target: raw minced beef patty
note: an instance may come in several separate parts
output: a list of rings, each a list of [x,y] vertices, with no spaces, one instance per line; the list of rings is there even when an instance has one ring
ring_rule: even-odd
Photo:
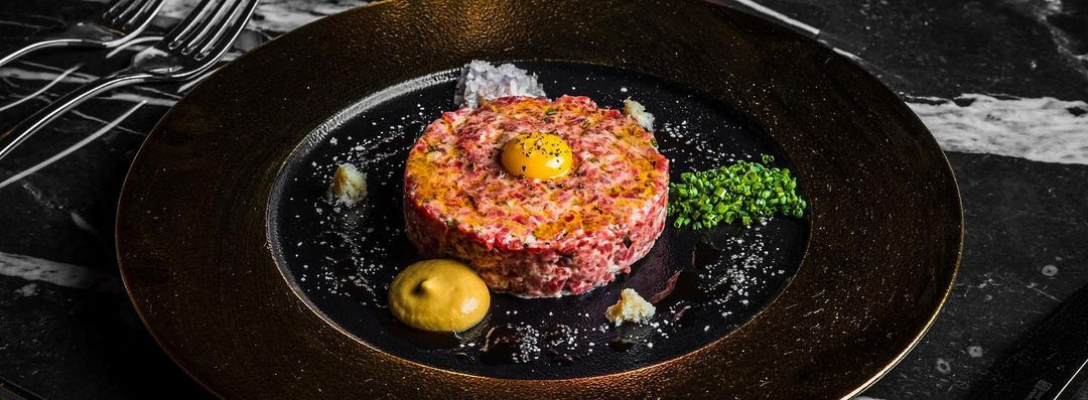
[[[461,259],[473,266],[492,289],[527,297],[548,297],[582,293],[612,280],[617,273],[628,273],[631,264],[646,255],[664,228],[667,202],[668,160],[655,149],[655,138],[632,118],[612,109],[602,109],[586,97],[563,96],[554,101],[541,98],[508,97],[488,102],[475,109],[466,108],[446,113],[429,125],[410,150],[405,171],[405,214],[409,239],[427,256]],[[560,135],[573,151],[573,169],[566,176],[549,180],[519,178],[506,172],[500,161],[502,147],[516,135],[531,132],[545,132]]]

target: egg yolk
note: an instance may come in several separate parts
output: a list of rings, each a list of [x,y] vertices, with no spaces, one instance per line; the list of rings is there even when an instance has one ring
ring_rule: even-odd
[[[487,314],[490,304],[490,294],[484,281],[469,266],[454,260],[438,259],[418,262],[407,267],[394,278],[389,290],[389,302],[390,310],[396,318],[410,326],[423,330],[441,332],[458,332],[468,329],[480,322]]]
[[[538,179],[552,179],[561,177],[567,174],[572,166],[572,151],[565,141],[558,135],[549,133],[533,132],[518,135],[508,141],[503,148],[501,159],[504,168],[510,173],[516,176]]]

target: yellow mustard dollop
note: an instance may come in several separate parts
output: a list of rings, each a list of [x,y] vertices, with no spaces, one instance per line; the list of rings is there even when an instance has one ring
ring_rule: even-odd
[[[552,179],[564,176],[569,172],[572,166],[572,152],[568,144],[558,135],[550,133],[531,132],[518,135],[511,139],[504,145],[501,158],[504,167],[511,175],[539,179]]]
[[[468,266],[458,261],[442,259],[417,262],[407,267],[397,275],[390,286],[389,297],[390,308],[395,317],[408,325],[423,330],[441,332],[458,332],[468,329],[480,322],[486,314],[490,305],[490,294],[484,281]]]

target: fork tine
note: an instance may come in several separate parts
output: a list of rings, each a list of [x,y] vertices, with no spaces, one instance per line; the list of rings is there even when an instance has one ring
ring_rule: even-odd
[[[180,45],[182,40],[190,35],[193,30],[210,14],[217,8],[217,0],[202,0],[200,4],[190,12],[184,20],[176,25],[168,34],[164,39],[164,43],[167,43],[169,49],[173,49]]]
[[[201,60],[206,56],[210,54],[216,54],[227,50],[247,24],[249,20],[248,16],[252,15],[252,11],[256,6],[259,0],[239,0],[224,21],[215,29],[204,43],[203,47],[198,51],[195,57],[197,60]]]
[[[150,21],[160,9],[163,3],[163,0],[144,0],[143,7],[124,24],[123,29],[130,29],[142,23]]]
[[[102,20],[110,20],[117,17],[121,12],[125,10],[127,5],[131,0],[117,0],[108,7],[106,11],[102,15]]]
[[[222,26],[228,24],[235,8],[240,4],[240,0],[225,0],[221,6],[211,18],[206,19],[200,28],[195,34],[189,37],[182,49],[182,54],[189,55],[205,40],[212,31],[218,29]]]
[[[113,24],[118,24],[131,18],[131,16],[141,8],[144,5],[148,2],[145,0],[133,0],[128,4],[124,10],[111,19],[106,20]]]
[[[211,3],[218,3],[213,7],[208,7],[212,9],[199,20],[193,21],[191,25],[187,27],[188,33],[180,36],[170,43],[171,48],[182,48],[182,54],[188,54],[187,48],[195,41],[200,39],[212,27],[216,26],[226,13],[233,0],[219,0],[218,2],[213,0]]]

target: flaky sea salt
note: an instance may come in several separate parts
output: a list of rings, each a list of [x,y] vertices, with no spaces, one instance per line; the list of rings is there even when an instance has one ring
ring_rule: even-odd
[[[529,74],[524,70],[518,68],[511,64],[502,64],[497,67],[485,61],[475,60],[466,65],[458,82],[454,100],[458,106],[478,107],[480,101],[488,101],[503,97],[512,96],[545,97],[545,93],[535,74]]]

